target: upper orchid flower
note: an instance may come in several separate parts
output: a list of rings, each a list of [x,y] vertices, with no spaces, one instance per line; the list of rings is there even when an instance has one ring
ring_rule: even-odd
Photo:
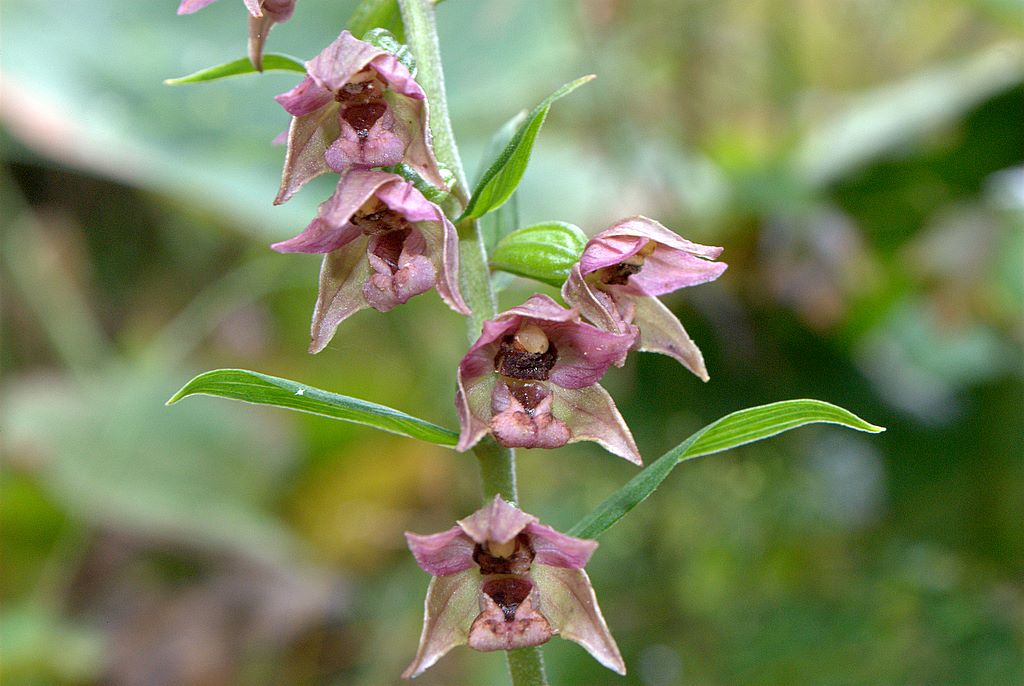
[[[675,316],[655,297],[681,288],[713,281],[727,269],[726,263],[712,261],[722,252],[722,248],[696,244],[682,238],[652,219],[636,216],[624,219],[592,238],[587,244],[578,263],[574,265],[562,290],[566,302],[578,308],[584,317],[606,331],[636,334],[635,347],[642,351],[658,352],[674,357],[705,382],[709,378],[701,352]]]
[[[613,453],[640,465],[642,461],[632,436],[608,393],[597,382],[609,367],[625,355],[634,341],[635,333],[610,333],[580,321],[578,310],[563,308],[546,295],[534,295],[520,306],[499,314],[495,319],[484,322],[482,334],[459,364],[456,402],[462,428],[457,450],[466,451],[490,431],[502,446],[555,448],[579,440],[595,441]]]
[[[386,172],[352,170],[342,177],[334,194],[319,207],[317,216],[303,232],[291,239],[270,246],[280,252],[325,253],[312,325],[310,352],[319,352],[330,340],[340,322],[355,312],[368,306],[384,312],[435,286],[443,300],[455,311],[468,315],[470,311],[460,293],[458,282],[458,240],[454,227],[441,210],[401,177]]]
[[[243,0],[250,14],[249,23],[249,39],[248,50],[250,59],[254,67],[258,70],[262,70],[262,55],[264,43],[270,30],[275,23],[282,23],[290,18],[294,10],[296,0]],[[210,4],[216,0],[182,0],[177,11],[178,15],[194,13]]]
[[[306,66],[308,76],[293,89],[275,98],[294,117],[288,133],[287,152],[281,187],[275,203],[285,202],[307,181],[327,171],[343,172],[351,168],[363,169],[407,163],[431,184],[445,189],[430,143],[424,92],[404,65],[393,55],[383,49],[357,39],[346,30]]]
[[[480,651],[509,650],[542,644],[556,633],[581,645],[603,665],[623,675],[626,667],[599,609],[590,581],[583,568],[598,545],[593,541],[575,538],[538,523],[538,518],[523,512],[496,495],[491,503],[447,531],[427,536],[406,533],[407,542],[421,568],[433,575],[426,597],[424,624],[417,653],[402,678],[415,678],[455,646],[466,644]]]

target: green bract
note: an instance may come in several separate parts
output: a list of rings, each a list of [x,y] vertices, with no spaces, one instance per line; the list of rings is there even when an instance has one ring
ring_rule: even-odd
[[[423,420],[382,405],[332,393],[290,380],[239,369],[223,369],[206,372],[193,378],[166,403],[171,405],[190,395],[208,395],[258,404],[275,406],[371,426],[392,433],[450,447],[456,445],[458,434]]]
[[[364,34],[362,40],[386,51],[395,56],[401,64],[407,68],[411,76],[415,79],[417,70],[415,58],[409,48],[398,40],[392,32],[384,28],[374,28]]]
[[[519,229],[506,236],[497,244],[490,258],[491,267],[559,287],[564,283],[573,264],[577,262],[587,242],[587,237],[579,227],[565,222],[550,221]]]
[[[476,186],[468,205],[459,219],[478,218],[502,205],[516,189],[525,171],[536,138],[553,103],[594,78],[596,75],[587,75],[564,85],[542,101],[528,116],[499,156],[487,169]]]
[[[188,75],[164,80],[165,85],[178,85],[211,81],[233,76],[255,73],[259,73],[247,56],[233,61],[201,70]],[[262,56],[262,63],[263,71],[274,70],[292,71],[305,73],[305,66],[301,60],[284,54],[269,53]]]
[[[683,461],[745,445],[810,423],[833,423],[864,432],[879,433],[886,429],[867,422],[843,408],[818,400],[801,399],[778,402],[737,411],[722,418],[705,427],[660,457],[608,498],[567,533],[582,538],[594,538],[606,530],[654,492],[676,465]]]

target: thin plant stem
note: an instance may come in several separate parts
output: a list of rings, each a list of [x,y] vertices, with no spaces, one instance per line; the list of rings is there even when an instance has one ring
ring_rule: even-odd
[[[454,137],[447,106],[442,63],[436,25],[434,0],[398,0],[405,32],[406,41],[416,58],[418,69],[417,79],[427,95],[434,151],[439,162],[450,169],[455,178],[454,198],[464,207],[469,201],[468,182]],[[463,295],[472,312],[469,322],[469,336],[472,341],[478,337],[483,321],[494,317],[498,310],[491,282],[486,251],[478,222],[470,220],[459,223],[461,284]],[[518,503],[514,450],[500,446],[488,437],[473,449],[479,463],[484,500],[499,494],[509,502]],[[506,652],[513,686],[546,686],[542,656],[538,647]]]

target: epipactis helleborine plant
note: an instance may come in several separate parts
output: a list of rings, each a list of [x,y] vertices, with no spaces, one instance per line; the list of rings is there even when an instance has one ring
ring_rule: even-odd
[[[461,429],[457,450],[467,451],[489,432],[505,447],[553,448],[581,440],[595,441],[613,453],[639,465],[643,463],[631,433],[609,394],[597,383],[610,366],[627,354],[637,335],[633,332],[619,333],[604,331],[580,321],[579,310],[563,308],[546,295],[536,294],[520,306],[508,310],[485,322],[480,336],[461,361],[458,371],[456,403]]]
[[[335,193],[319,207],[318,214],[303,232],[291,239],[270,246],[279,252],[325,253],[320,275],[318,296],[312,321],[310,352],[320,352],[332,338],[340,322],[361,309],[369,307],[385,312],[434,286],[443,300],[455,311],[467,315],[471,313],[459,290],[458,267],[458,238],[454,227],[439,207],[426,199],[417,189],[397,175],[380,171],[351,170],[340,178]]]
[[[620,220],[588,241],[578,263],[573,266],[561,292],[566,302],[577,308],[584,317],[605,331],[635,334],[634,348],[641,351],[657,352],[671,356],[704,381],[709,378],[701,352],[673,313],[655,297],[683,288],[713,281],[726,270],[727,264],[714,261],[721,253],[723,248],[697,244],[682,238],[656,221],[641,215]]]
[[[293,14],[296,0],[242,0],[249,12],[249,35],[248,50],[250,61],[257,70],[262,70],[262,59],[263,47],[270,30],[275,23],[281,23],[287,21]],[[193,13],[211,4],[217,0],[182,0],[176,12],[180,15]]]
[[[466,644],[480,651],[509,650],[543,644],[556,634],[580,644],[603,665],[623,675],[626,667],[598,606],[590,581],[583,568],[598,545],[596,541],[575,538],[538,523],[537,519],[496,496],[492,502],[446,531],[431,535],[406,534],[407,542],[420,567],[433,576],[427,593],[423,628],[416,656],[402,676],[415,678],[455,646]]]
[[[365,169],[406,163],[430,184],[442,189],[447,189],[431,147],[425,94],[403,63],[386,50],[357,39],[345,30],[336,40],[306,64],[307,75],[303,82],[275,98],[293,118],[288,132],[286,157],[281,185],[275,204],[285,202],[307,181],[329,171],[343,173],[351,168]]]

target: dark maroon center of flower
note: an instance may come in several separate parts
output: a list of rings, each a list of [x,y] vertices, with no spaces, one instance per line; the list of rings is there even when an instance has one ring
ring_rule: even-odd
[[[532,353],[524,350],[515,342],[515,336],[510,334],[502,338],[497,352],[494,359],[495,370],[500,374],[507,377],[523,380],[547,380],[551,371],[557,360],[558,356],[557,349],[553,342],[549,341],[547,350],[539,353]],[[510,391],[514,392],[510,386]]]
[[[494,574],[525,574],[529,572],[530,566],[534,558],[534,552],[529,542],[529,537],[524,534],[519,534],[514,541],[515,547],[513,552],[507,557],[494,556],[485,546],[478,544],[474,547],[473,560],[479,565],[481,574],[485,575]]]
[[[371,212],[358,211],[351,217],[350,222],[362,230],[365,235],[373,235],[410,229],[411,225],[402,215],[376,201],[379,208]]]
[[[379,236],[376,241],[373,250],[373,254],[380,258],[386,263],[393,273],[397,272],[399,268],[399,260],[406,238],[411,234],[411,229],[407,228],[387,232]]]
[[[510,382],[505,385],[513,397],[521,404],[528,414],[532,415],[534,411],[540,403],[548,394],[544,386],[532,383],[518,383]]]
[[[352,105],[345,107],[341,116],[348,123],[352,126],[359,138],[364,139],[368,136],[369,131],[372,127],[383,115],[387,109],[387,105],[382,102],[372,102],[370,103]]]
[[[629,278],[642,270],[644,264],[632,264],[628,262],[622,262],[599,270],[598,277],[601,282],[608,285],[622,285],[628,283]]]
[[[482,591],[490,597],[501,608],[506,622],[512,622],[515,618],[516,609],[527,599],[534,585],[527,579],[512,577],[498,579],[490,580],[483,584]]]

